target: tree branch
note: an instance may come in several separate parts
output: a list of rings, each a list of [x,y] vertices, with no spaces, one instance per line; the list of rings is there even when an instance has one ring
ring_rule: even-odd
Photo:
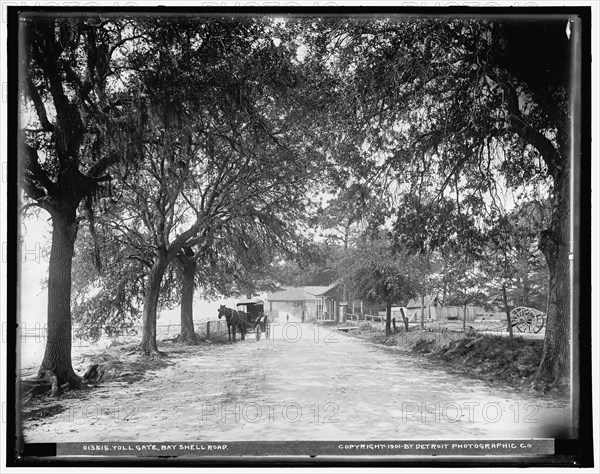
[[[529,126],[519,107],[518,95],[516,89],[507,79],[500,82],[506,94],[507,100],[507,106],[509,113],[508,117],[510,129],[525,141],[535,147],[541,155],[550,173],[553,177],[562,170],[561,157],[559,152],[552,142],[537,130]]]
[[[37,89],[34,84],[29,74],[25,74],[25,78],[27,89],[28,94],[31,99],[33,103],[42,127],[44,131],[49,132],[54,132],[54,125],[49,121],[45,107]]]
[[[47,193],[43,193],[43,191],[35,192],[29,196],[35,199],[39,199],[39,192],[50,195],[56,191],[56,184],[52,181],[41,167],[38,160],[37,150],[22,140],[21,147],[21,154],[25,170],[29,172],[32,178],[44,187],[47,191]],[[33,197],[35,193],[37,197]]]

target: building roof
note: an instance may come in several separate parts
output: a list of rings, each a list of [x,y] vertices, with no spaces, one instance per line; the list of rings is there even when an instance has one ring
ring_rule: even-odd
[[[319,288],[318,292],[312,293],[316,296],[332,296],[338,286],[338,284],[333,284],[326,287],[311,287],[316,289]]]
[[[299,287],[284,287],[283,291],[268,294],[266,298],[270,301],[301,301],[305,300],[303,288]]]
[[[321,295],[323,292],[328,290],[331,286],[332,285],[328,286],[308,286],[304,287],[304,292],[311,296],[311,297]]]
[[[315,299],[315,296],[322,293],[331,287],[323,286],[316,286],[298,287],[286,286],[283,291],[272,293],[267,295],[267,299],[272,302],[297,302]]]
[[[426,295],[424,299],[424,307],[433,306],[437,303],[441,305],[441,300],[435,295]],[[421,308],[421,297],[409,301],[406,307],[409,308]]]

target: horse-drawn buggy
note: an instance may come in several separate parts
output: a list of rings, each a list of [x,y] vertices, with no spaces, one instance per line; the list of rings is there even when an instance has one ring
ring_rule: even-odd
[[[256,340],[260,340],[262,332],[268,338],[270,334],[270,323],[267,315],[264,311],[264,302],[259,299],[244,300],[237,303],[237,309],[226,308],[223,304],[219,310],[218,318],[225,316],[227,322],[229,339],[231,341],[232,331],[234,343],[236,330],[239,330],[241,338],[244,341],[246,333],[253,332],[255,333]]]
[[[259,299],[254,299],[252,300],[242,301],[237,303],[238,311],[244,311],[247,315],[247,327],[249,331],[254,331],[256,335],[256,339],[259,340],[263,332],[268,339],[270,332],[270,323],[268,319],[268,314],[265,314],[264,309],[264,302]]]

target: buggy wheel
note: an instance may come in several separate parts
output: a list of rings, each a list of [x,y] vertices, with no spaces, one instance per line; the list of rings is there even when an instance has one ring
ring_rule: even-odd
[[[511,310],[511,317],[513,320],[513,324],[519,332],[539,332],[543,325],[543,318],[536,310],[525,307],[519,307]]]
[[[259,341],[261,337],[261,329],[260,324],[257,324],[255,327],[256,340]]]
[[[533,332],[535,333],[539,333],[544,326],[544,315],[540,313],[536,314],[535,319],[532,325]]]
[[[528,324],[526,320],[519,320],[521,321],[517,321],[516,327],[519,332],[524,332],[528,331]]]

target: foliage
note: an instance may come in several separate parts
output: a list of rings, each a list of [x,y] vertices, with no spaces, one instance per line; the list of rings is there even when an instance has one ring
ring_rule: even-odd
[[[78,206],[82,199],[90,199],[111,191],[102,185],[110,181],[110,176],[103,174],[120,159],[132,159],[132,144],[136,142],[138,124],[129,111],[138,105],[133,98],[123,93],[125,60],[133,42],[140,36],[137,21],[128,19],[32,17],[26,20],[23,41],[26,46],[22,57],[24,82],[22,107],[24,142],[21,149],[24,168],[21,184],[27,197],[51,213],[67,206]],[[86,211],[91,213],[92,205],[86,200]]]
[[[346,270],[349,277],[351,290],[359,298],[370,302],[406,304],[411,298],[418,296],[418,283],[414,278],[414,274],[411,265],[411,260],[404,255],[394,254],[388,240],[383,238],[376,240],[365,238],[350,258],[346,261],[348,265]]]
[[[522,204],[505,216],[500,222],[489,234],[486,250],[483,255],[482,266],[488,275],[490,286],[495,286],[495,291],[490,290],[491,294],[497,293],[503,282],[507,287],[508,298],[513,306],[522,306],[533,307],[545,312],[547,304],[549,274],[547,266],[543,260],[543,256],[537,246],[539,229],[544,227],[549,220],[550,209],[547,202],[531,201]]]
[[[295,255],[293,259],[285,259],[271,264],[272,272],[276,281],[282,285],[295,286],[327,286],[337,279],[338,274],[334,264],[338,249],[326,243],[307,242],[306,244],[300,247],[300,251]]]
[[[302,74],[295,70],[288,41],[283,41],[277,46],[268,37],[273,27],[270,23],[251,19],[189,19],[177,24],[151,18],[146,20],[148,43],[129,58],[138,75],[129,87],[144,101],[138,112],[143,116],[140,149],[143,158],[133,166],[123,166],[115,170],[115,191],[119,196],[103,219],[103,239],[143,265],[128,268],[139,273],[129,275],[135,281],[159,264],[169,264],[186,249],[190,249],[197,264],[196,282],[206,298],[249,294],[277,288],[270,266],[274,259],[296,255],[303,241],[299,226],[312,206],[307,190],[317,166],[318,152],[304,145],[315,139],[315,134],[298,128],[298,122],[311,116],[300,101]],[[174,264],[166,273],[173,276],[161,293],[169,305],[180,295]],[[147,282],[144,293],[131,293],[130,301],[110,300],[127,308],[149,291]]]
[[[131,103],[120,102],[123,83],[119,63],[137,36],[137,21],[126,19],[103,19],[99,17],[59,17],[34,13],[22,18],[19,55],[22,84],[21,109],[21,138],[18,149],[22,172],[18,181],[27,202],[22,211],[34,206],[44,209],[52,218],[52,244],[48,275],[48,304],[46,350],[37,376],[52,384],[52,395],[58,395],[65,382],[72,388],[81,388],[81,381],[73,369],[71,359],[71,270],[74,247],[81,220],[87,217],[90,224],[90,234],[94,236],[94,202],[111,193],[109,169],[120,160],[135,160],[138,155],[127,156],[138,130],[128,113]]]
[[[442,287],[448,302],[482,301],[485,290],[514,280],[513,300],[539,305],[546,271],[535,245],[544,253],[548,270],[548,322],[543,367],[559,379],[567,372],[570,288],[568,284],[570,169],[569,41],[562,20],[532,21],[525,25],[500,19],[379,19],[323,18],[273,20],[244,17],[177,18],[159,17],[113,18],[27,18],[23,32],[23,141],[20,151],[24,172],[20,183],[29,203],[47,210],[73,245],[81,219],[90,222],[89,232],[79,245],[75,302],[89,308],[76,317],[112,331],[121,317],[127,323],[143,294],[149,314],[156,310],[148,304],[163,282],[162,301],[167,304],[177,298],[175,258],[189,248],[198,262],[196,279],[206,295],[254,293],[283,281],[320,281],[339,276],[367,300],[398,301]],[[314,226],[322,228],[329,244],[308,249]],[[105,289],[126,288],[125,297],[89,290],[94,283]],[[317,212],[316,199],[322,192],[333,196],[326,207]],[[108,209],[94,201],[109,195]],[[91,260],[99,268],[95,274],[85,264]],[[49,308],[65,308],[52,297]],[[381,229],[392,229],[392,238],[384,237]]]

